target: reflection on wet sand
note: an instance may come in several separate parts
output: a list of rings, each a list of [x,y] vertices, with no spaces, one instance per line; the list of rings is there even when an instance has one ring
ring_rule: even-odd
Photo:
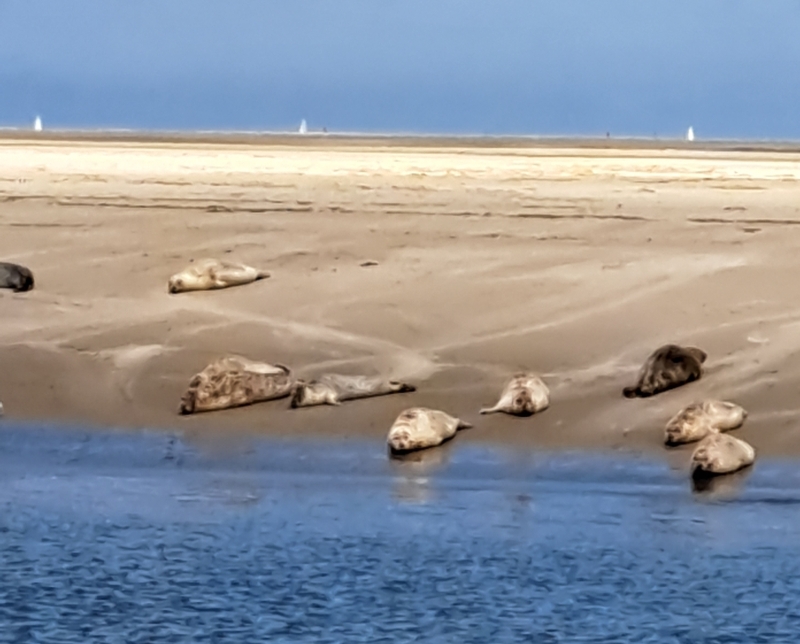
[[[397,475],[393,477],[393,497],[396,501],[408,503],[423,504],[430,502],[434,497],[432,490],[430,477],[448,463],[453,444],[448,443],[440,447],[433,449],[422,450],[405,454],[390,454],[391,471]]]
[[[690,477],[692,492],[699,497],[710,500],[731,500],[740,496],[744,490],[744,484],[747,479],[752,473],[754,467],[751,466],[730,474],[714,476],[705,476],[699,475]]]

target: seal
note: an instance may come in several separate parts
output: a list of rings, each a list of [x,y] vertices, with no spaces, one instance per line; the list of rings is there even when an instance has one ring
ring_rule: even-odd
[[[7,288],[11,289],[15,292],[22,292],[34,289],[34,278],[32,272],[27,267],[12,263],[4,262],[0,262],[0,288]]]
[[[683,347],[669,343],[659,348],[650,355],[639,372],[636,386],[624,388],[623,395],[628,398],[639,397],[648,397],[699,379],[702,373],[702,363],[706,360],[707,354],[700,349],[693,347]]]
[[[246,284],[270,277],[270,273],[242,264],[225,262],[214,259],[205,259],[170,277],[168,283],[168,291],[173,294],[190,291],[219,289],[233,286]]]
[[[752,464],[755,459],[755,449],[745,441],[724,433],[714,432],[702,439],[692,455],[691,466],[693,479],[732,473]]]
[[[180,414],[186,414],[231,408],[289,396],[295,383],[289,367],[252,361],[240,356],[229,356],[214,361],[191,379],[188,388],[181,401]]]
[[[437,446],[452,438],[459,429],[471,428],[471,424],[449,415],[442,411],[418,407],[408,409],[400,413],[391,427],[387,437],[387,441],[391,454],[400,454]]]
[[[665,444],[671,446],[698,441],[713,432],[720,432],[732,430],[741,427],[747,417],[747,411],[736,403],[716,400],[707,400],[700,402],[694,402],[680,411],[672,418],[668,422],[665,429]]]
[[[412,385],[398,381],[384,379],[380,377],[339,375],[340,374],[327,374],[309,382],[297,381],[291,403],[292,408],[327,404],[332,405],[340,405],[343,401],[397,393],[403,393],[416,391],[416,387]]]
[[[520,416],[528,416],[549,408],[549,389],[538,376],[528,373],[521,373],[513,376],[502,391],[499,402],[493,407],[480,409],[480,414],[487,414],[500,412]]]

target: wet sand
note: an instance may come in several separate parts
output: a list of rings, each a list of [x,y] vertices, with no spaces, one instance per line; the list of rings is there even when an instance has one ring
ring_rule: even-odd
[[[25,264],[35,272],[36,290],[22,295],[0,290],[0,396],[8,418],[97,425],[304,436],[382,438],[399,410],[412,405],[436,406],[476,424],[457,441],[488,441],[538,448],[624,449],[666,452],[661,446],[663,423],[683,405],[707,395],[740,402],[751,414],[737,434],[766,455],[800,455],[800,281],[796,279],[800,241],[800,153],[792,150],[570,145],[447,142],[427,146],[401,140],[104,140],[0,139],[0,259]],[[191,376],[214,358],[229,352],[288,365],[305,378],[329,371],[384,374],[417,383],[417,393],[290,411],[287,400],[189,417],[177,415],[179,400]],[[701,381],[650,399],[626,400],[621,394],[649,353],[663,342],[694,344],[709,352],[706,373]],[[168,295],[166,278],[205,256],[231,259],[269,270],[271,279],[222,291]],[[540,372],[551,387],[552,408],[529,419],[477,415],[480,407],[494,402],[509,374],[523,368]]]

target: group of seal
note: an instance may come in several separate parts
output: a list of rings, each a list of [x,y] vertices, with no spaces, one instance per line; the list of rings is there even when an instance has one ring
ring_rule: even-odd
[[[420,407],[407,409],[400,413],[389,430],[387,442],[391,455],[401,455],[414,451],[438,446],[454,437],[458,430],[473,427],[470,423],[441,411]],[[514,375],[501,392],[500,399],[494,407],[480,409],[480,414],[496,413],[500,412],[517,416],[527,416],[543,411],[549,407],[549,389],[539,376],[531,373],[519,373]]]
[[[319,405],[340,405],[345,401],[398,393],[411,393],[417,390],[415,385],[378,376],[326,374],[308,382],[294,377],[289,367],[254,361],[240,356],[228,356],[214,361],[193,377],[181,400],[179,413],[186,414],[225,409],[283,398],[291,396],[290,407],[294,409]],[[387,441],[391,454],[402,454],[439,445],[455,436],[457,430],[472,427],[469,423],[439,410],[415,407],[402,411],[389,430]],[[549,389],[539,377],[529,373],[521,373],[514,376],[504,389],[498,402],[494,407],[481,409],[482,414],[500,412],[526,417],[549,407]]]
[[[291,396],[291,408],[328,404],[339,405],[344,401],[389,394],[415,391],[416,387],[407,383],[377,377],[328,374],[309,382],[296,379],[288,366],[254,361],[244,357],[232,355],[215,360],[194,376],[182,398],[179,410],[181,414],[188,414],[225,409],[285,398]]]
[[[756,450],[745,441],[723,433],[741,427],[747,417],[747,410],[732,402],[711,399],[694,402],[678,412],[666,424],[664,442],[669,447],[700,441],[692,454],[690,467],[693,479],[732,473],[750,465],[755,461]],[[623,395],[627,397],[648,397],[688,383],[700,378],[707,354],[700,349],[669,344],[659,348],[648,357],[639,373],[636,385],[624,388]]]
[[[345,401],[390,394],[416,392],[416,385],[377,376],[326,374],[308,382],[294,378],[290,367],[253,361],[240,356],[230,356],[214,361],[193,377],[181,401],[180,413],[186,414],[223,409],[289,397],[291,409],[319,405],[339,405]],[[666,423],[664,443],[670,447],[700,441],[691,458],[692,477],[710,476],[734,472],[755,462],[755,450],[745,442],[723,433],[741,427],[747,416],[747,411],[735,403],[717,400],[707,400],[693,403],[678,412]],[[701,349],[670,344],[659,348],[650,355],[639,372],[636,385],[624,388],[623,395],[627,397],[649,397],[699,379],[707,356]],[[470,423],[440,410],[413,406],[401,412],[390,427],[386,441],[391,455],[398,455],[438,446],[454,437],[458,430],[473,427]],[[539,376],[529,372],[516,373],[506,384],[495,406],[480,409],[480,414],[503,413],[519,416],[529,416],[545,410],[550,406],[550,390]]]
[[[244,357],[232,355],[214,361],[193,377],[181,400],[180,414],[189,414],[230,408],[289,397],[291,409],[319,405],[339,405],[345,401],[390,394],[416,392],[416,385],[377,376],[326,374],[308,382],[295,378],[290,367],[254,361]],[[717,400],[706,400],[693,403],[681,410],[666,423],[664,443],[668,446],[699,442],[691,457],[691,476],[712,476],[734,472],[753,464],[756,450],[744,441],[724,433],[742,426],[747,416],[747,411],[735,403]],[[699,379],[707,354],[699,348],[667,344],[657,349],[647,358],[638,375],[636,385],[623,388],[625,398],[649,397]],[[398,455],[438,446],[454,437],[458,430],[473,427],[470,423],[440,410],[414,407],[401,411],[386,436],[390,453]],[[174,294],[191,291],[220,289],[250,283],[270,277],[269,273],[244,264],[205,259],[168,278],[168,292]],[[503,413],[519,416],[529,416],[545,410],[550,406],[550,390],[539,376],[529,372],[516,373],[507,383],[494,406],[480,409],[480,414]],[[20,293],[34,288],[33,274],[26,266],[0,261],[0,286]]]
[[[296,380],[289,367],[258,362],[239,356],[228,356],[212,362],[192,378],[181,400],[179,412],[185,414],[224,409],[284,398],[291,396],[290,407],[296,408],[320,405],[339,405],[345,401],[398,393],[416,392],[416,386],[396,380],[389,380],[380,376],[325,374],[311,381]],[[391,452],[399,454],[440,445],[454,436],[457,430],[472,426],[442,411],[416,407],[402,411],[391,428],[386,440]],[[173,294],[190,291],[216,289],[245,284],[269,277],[268,273],[243,264],[208,259],[196,263],[168,279],[168,291]],[[504,389],[495,407],[480,409],[481,414],[500,412],[522,416],[527,416],[546,409],[549,404],[549,389],[539,377],[528,373],[521,373],[514,376]]]

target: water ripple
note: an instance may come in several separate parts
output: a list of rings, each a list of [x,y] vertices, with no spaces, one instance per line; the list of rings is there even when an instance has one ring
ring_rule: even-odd
[[[90,643],[95,642],[551,642],[793,642],[800,627],[800,525],[790,511],[800,497],[800,484],[792,464],[771,463],[757,469],[738,492],[717,502],[692,493],[683,476],[658,463],[579,456],[533,456],[525,467],[499,451],[461,449],[420,476],[420,462],[407,469],[371,456],[376,445],[256,444],[232,456],[211,455],[183,440],[154,434],[106,434],[90,436],[25,428],[0,431],[0,642]],[[429,487],[430,495],[397,496],[397,487]],[[160,454],[167,447],[184,455],[182,467]]]

